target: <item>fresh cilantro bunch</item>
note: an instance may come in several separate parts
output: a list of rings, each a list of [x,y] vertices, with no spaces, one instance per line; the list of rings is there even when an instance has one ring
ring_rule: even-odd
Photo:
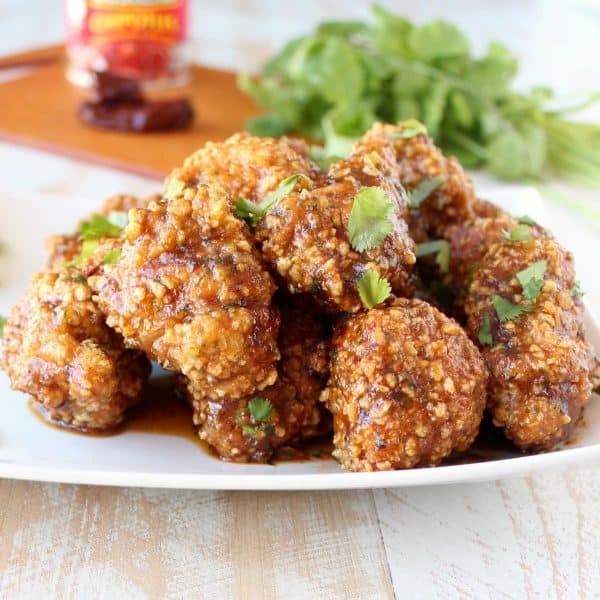
[[[423,122],[430,134],[445,152],[457,155],[463,165],[469,168],[483,168],[502,178],[514,180],[543,178],[550,174],[600,186],[600,126],[564,120],[565,115],[581,109],[600,98],[599,92],[573,106],[550,110],[549,102],[557,103],[551,89],[538,87],[525,94],[515,92],[511,85],[518,69],[517,59],[501,44],[492,41],[484,57],[472,57],[467,38],[452,24],[441,20],[419,26],[374,5],[372,22],[324,22],[313,33],[289,42],[278,55],[265,64],[258,79],[240,74],[239,86],[270,112],[249,122],[247,128],[258,135],[278,135],[295,132],[324,143],[324,156],[344,156],[353,140],[360,135],[376,120],[391,122],[413,118]]]

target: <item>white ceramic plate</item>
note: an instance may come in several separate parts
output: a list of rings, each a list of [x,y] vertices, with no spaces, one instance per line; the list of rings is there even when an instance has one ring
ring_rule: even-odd
[[[30,414],[25,395],[11,391],[6,375],[0,372],[0,476],[22,479],[109,485],[210,489],[323,489],[426,485],[495,479],[525,474],[540,469],[600,459],[600,402],[593,401],[586,411],[587,426],[578,431],[575,442],[561,450],[546,454],[523,456],[511,453],[496,454],[497,459],[465,464],[456,464],[432,468],[376,473],[344,473],[332,459],[282,463],[275,465],[239,465],[223,463],[204,452],[193,442],[181,437],[130,431],[111,437],[89,437],[69,433],[46,426]],[[0,258],[0,314],[5,314],[9,306],[17,300],[32,274],[44,263],[43,240],[53,233],[68,230],[84,215],[94,209],[97,202],[58,198],[49,206],[25,197],[13,205],[1,207],[11,216],[0,221],[0,238],[8,249]],[[517,214],[528,213],[546,226],[541,200],[533,188],[511,186],[510,188],[492,189],[482,194]],[[588,309],[585,316],[587,335],[595,348],[600,349],[600,329]]]

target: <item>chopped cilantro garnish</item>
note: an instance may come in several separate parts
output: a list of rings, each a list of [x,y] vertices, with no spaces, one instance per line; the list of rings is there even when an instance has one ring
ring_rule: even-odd
[[[394,211],[391,200],[384,190],[378,187],[364,187],[355,195],[348,225],[348,234],[351,245],[358,253],[379,246],[392,231],[391,217]]]
[[[0,315],[0,338],[2,338],[4,334],[4,330],[7,320],[8,319],[4,316]]]
[[[422,179],[420,183],[412,190],[408,194],[408,207],[412,209],[418,208],[422,202],[426,200],[434,191],[441,187],[444,182],[442,177],[436,176],[438,177],[430,177]]]
[[[120,236],[124,227],[127,225],[127,213],[118,211],[112,211],[108,218],[98,214],[92,215],[89,220],[81,223],[79,230],[80,237],[84,240],[98,239],[104,237],[116,238]]]
[[[480,343],[484,346],[491,346],[493,343],[493,337],[491,327],[491,319],[489,315],[485,315],[478,334],[478,339]]]
[[[165,193],[166,198],[172,200],[176,197],[182,193],[185,187],[185,183],[183,181],[175,179],[171,179],[168,184]]]
[[[86,283],[87,281],[86,277],[81,273],[79,273],[73,278],[74,282],[79,283]]]
[[[292,192],[297,182],[301,178],[307,178],[302,174],[295,174],[285,179],[279,184],[278,188],[263,200],[260,204],[256,204],[244,198],[239,198],[235,205],[236,215],[246,221],[251,227],[255,227],[262,221],[269,209],[278,203],[283,198]]]
[[[402,129],[399,131],[387,134],[386,137],[393,139],[409,139],[418,135],[427,135],[427,129],[425,125],[416,119],[409,119],[398,122],[398,126]]]
[[[447,273],[449,268],[450,254],[450,246],[446,240],[436,240],[434,241],[417,244],[416,253],[417,258],[432,254],[436,254],[436,261],[442,272]]]
[[[544,276],[547,266],[545,259],[534,263],[527,268],[519,272],[516,276],[523,289],[523,294],[526,299],[532,302],[537,301],[544,283]]]
[[[535,220],[528,215],[524,215],[522,216],[517,218],[518,222],[526,225],[533,226],[537,224]]]
[[[262,397],[257,396],[249,400],[246,408],[240,408],[236,415],[236,422],[245,433],[254,437],[267,430],[267,425],[271,419],[273,411],[273,407],[270,401]],[[248,424],[248,413],[252,419],[257,425]]]
[[[321,170],[325,171],[335,162],[341,159],[341,157],[330,155],[325,148],[320,146],[314,145],[309,148],[309,154],[312,160],[318,165]]]
[[[118,227],[122,230],[128,225],[128,211],[111,211],[108,217],[108,221],[112,224]]]
[[[381,277],[378,272],[373,269],[367,269],[359,280],[357,285],[360,298],[364,306],[369,309],[385,301],[391,295],[391,286],[387,279]]]
[[[570,295],[574,298],[583,296],[584,294],[579,281],[576,281],[570,291]]]
[[[503,323],[517,318],[524,314],[532,311],[533,307],[529,305],[516,305],[504,298],[496,294],[492,294],[492,304],[500,321]]]
[[[526,224],[520,224],[515,227],[508,232],[503,233],[506,240],[518,242],[529,241],[532,239],[532,235],[530,226]]]
[[[69,267],[78,266],[82,263],[84,259],[91,257],[95,252],[97,248],[98,244],[98,238],[93,238],[91,239],[84,239],[82,243],[80,254],[76,258],[71,261],[67,262],[64,266]]]
[[[263,423],[269,422],[271,418],[273,410],[273,406],[269,400],[262,397],[256,396],[251,399],[248,403],[248,409],[250,414],[254,420]]]
[[[121,255],[121,248],[113,248],[108,251],[102,261],[103,264],[113,265],[117,263]]]
[[[98,245],[98,240],[104,237],[117,238],[121,236],[128,222],[128,214],[123,211],[112,211],[107,218],[96,213],[87,221],[82,222],[79,229],[79,234],[82,241],[82,246],[80,254],[74,259],[64,264],[64,266],[68,267],[80,265],[84,259],[92,256],[96,250]],[[109,251],[109,254],[115,251]]]

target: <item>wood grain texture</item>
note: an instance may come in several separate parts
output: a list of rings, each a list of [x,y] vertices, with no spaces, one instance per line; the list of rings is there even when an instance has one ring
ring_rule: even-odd
[[[540,475],[523,479],[429,489],[375,491],[375,500],[394,584],[396,590],[409,589],[425,598],[510,598],[587,599],[600,598],[600,479],[597,467]]]
[[[373,498],[370,491],[323,493],[229,493],[108,488],[35,483],[0,480],[0,597],[5,598],[218,598],[311,598],[382,599],[394,596]]]

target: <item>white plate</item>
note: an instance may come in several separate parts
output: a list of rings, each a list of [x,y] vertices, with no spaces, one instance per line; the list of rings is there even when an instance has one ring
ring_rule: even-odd
[[[586,411],[587,426],[578,431],[576,442],[564,449],[550,453],[528,456],[506,453],[497,460],[413,470],[374,473],[344,473],[333,460],[282,463],[275,465],[239,465],[223,463],[205,453],[193,442],[184,438],[131,431],[112,437],[88,437],[69,433],[46,426],[29,413],[25,395],[11,391],[6,375],[0,372],[0,476],[22,479],[109,485],[212,489],[323,489],[426,485],[495,479],[524,474],[536,470],[600,458],[600,402],[593,401]],[[49,206],[24,197],[14,204],[3,208],[11,217],[0,221],[0,238],[9,249],[0,258],[0,313],[5,315],[9,306],[17,300],[33,272],[44,262],[43,240],[53,233],[68,230],[83,215],[94,209],[98,202],[58,198]],[[488,190],[484,195],[518,214],[527,213],[546,225],[541,201],[534,188],[512,187]],[[585,322],[588,338],[595,348],[600,348],[600,329],[587,309]]]

